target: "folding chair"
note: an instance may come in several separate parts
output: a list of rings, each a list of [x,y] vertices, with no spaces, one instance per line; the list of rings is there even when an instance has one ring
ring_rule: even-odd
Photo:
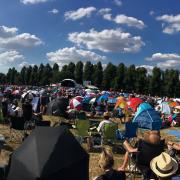
[[[116,123],[108,123],[104,124],[104,125],[101,137],[101,145],[105,144],[107,141],[107,143],[111,143],[111,144],[116,142],[117,141],[116,132],[118,129],[118,124]]]
[[[136,140],[135,142],[135,140],[137,136],[137,132],[138,124],[137,122],[127,122],[126,121],[125,126],[124,138],[129,140],[129,141],[131,145],[135,145]]]
[[[25,122],[23,117],[11,117],[10,120],[10,140],[11,142],[13,138],[16,138],[17,140],[17,136],[20,135],[22,139],[21,140],[23,139],[26,132],[25,126]],[[18,134],[17,132],[18,130]]]
[[[150,179],[151,176],[155,176],[154,175],[150,168],[150,161],[155,157],[161,154],[164,150],[165,145],[165,141],[163,140],[161,140],[159,144],[151,144],[143,140],[139,140],[138,145],[137,143],[138,152],[136,153],[132,153],[130,157],[129,164],[129,165],[134,168],[132,169],[131,170],[133,174],[134,172],[132,180],[133,179],[135,179],[136,175],[137,169],[140,171],[144,178]]]

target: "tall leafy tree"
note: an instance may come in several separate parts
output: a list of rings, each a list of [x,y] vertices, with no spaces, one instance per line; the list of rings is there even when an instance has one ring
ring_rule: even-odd
[[[68,73],[68,78],[73,79],[75,79],[75,64],[72,62],[71,61],[68,65],[67,69]]]
[[[135,87],[135,91],[139,93],[147,93],[147,71],[144,67],[140,67],[136,69],[136,76]]]
[[[149,86],[149,90],[152,96],[153,95],[157,95],[159,96],[163,94],[161,85],[162,85],[162,74],[160,68],[156,67],[154,67],[152,73],[152,77],[151,75]]]
[[[122,63],[120,63],[117,68],[117,70],[115,80],[114,88],[117,90],[124,90],[125,88],[125,83],[124,83],[126,71],[126,66]]]
[[[114,87],[114,79],[116,76],[116,66],[111,63],[108,63],[108,64],[104,71],[103,76],[103,87],[107,90],[108,90],[113,87]]]
[[[59,75],[60,76],[59,70],[59,66],[56,62],[53,66],[52,71],[53,75],[52,73],[52,83],[58,83],[60,79]]]
[[[93,64],[89,61],[87,61],[84,67],[84,71],[83,78],[85,81],[92,81],[93,68]]]
[[[93,66],[92,82],[94,85],[100,88],[102,87],[103,75],[103,69],[102,64],[103,63],[99,62]]]
[[[127,69],[125,77],[125,81],[124,79],[125,83],[125,87],[126,91],[131,92],[135,91],[135,87],[136,77],[136,70],[135,65],[130,65]]]
[[[79,63],[78,61],[75,67],[75,79],[77,83],[82,84],[83,82],[83,64],[80,60]]]

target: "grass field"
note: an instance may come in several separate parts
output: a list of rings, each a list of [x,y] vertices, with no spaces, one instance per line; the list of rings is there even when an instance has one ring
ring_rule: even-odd
[[[9,134],[10,136],[9,126],[0,124],[0,134],[2,134],[5,136],[6,140],[6,144],[3,149],[0,158],[0,164],[2,164],[7,163],[9,158],[9,154],[14,150],[20,146],[21,142],[19,141],[9,142]],[[92,180],[92,178],[102,173],[98,165],[98,161],[100,152],[96,150],[89,153],[90,157],[89,168],[89,172],[90,180]],[[116,168],[121,165],[123,158],[123,154],[115,152],[114,151],[115,167]],[[162,131],[161,129],[161,135],[166,141],[170,140],[174,140],[177,139],[173,136],[171,136],[168,134],[167,133],[167,129],[163,129]],[[43,119],[45,120],[49,120],[51,121],[51,125],[56,126],[56,124],[60,121],[59,117],[44,116]],[[143,136],[143,132],[139,130],[138,135],[139,137]],[[87,149],[86,148],[86,144],[83,144],[83,148]],[[179,129],[177,128],[169,128],[168,130],[171,129]],[[122,127],[124,126],[120,125],[120,129],[124,128]],[[74,134],[76,133],[74,132],[73,132]]]

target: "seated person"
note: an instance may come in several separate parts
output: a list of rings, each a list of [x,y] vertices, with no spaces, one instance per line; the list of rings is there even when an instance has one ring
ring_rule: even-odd
[[[175,177],[175,175],[174,175],[176,172],[178,168],[178,164],[175,159],[174,159],[168,154],[164,152],[163,152],[158,156],[153,158],[150,163],[151,170],[155,173],[159,180],[164,180],[162,179],[167,180],[180,179],[180,177]]]
[[[162,153],[164,150],[164,145],[165,141],[163,140],[161,140],[160,133],[159,131],[148,131],[150,132],[145,135],[144,139],[139,139],[139,141],[137,143],[135,148],[130,145],[126,139],[123,144],[125,148],[127,151],[125,155],[123,165],[118,169],[120,170],[124,170],[126,167],[128,163],[128,159],[129,159],[128,153],[132,153],[133,154],[132,158],[135,163],[139,169],[142,173],[145,179],[149,177],[154,177],[152,172],[150,168],[150,161],[155,157]]]
[[[105,173],[99,176],[94,178],[94,180],[124,180],[126,179],[125,172],[123,171],[118,171],[113,169],[114,161],[113,154],[110,148],[104,148],[103,147],[102,152],[100,155],[99,164],[100,167],[104,172]]]
[[[101,121],[97,129],[98,132],[102,132],[105,124],[112,123],[113,123],[110,119],[110,113],[109,112],[105,112],[103,115],[104,119],[105,120]]]
[[[180,142],[174,142],[170,141],[167,143],[168,147],[168,154],[176,160],[179,164],[178,174],[179,172],[180,174]]]

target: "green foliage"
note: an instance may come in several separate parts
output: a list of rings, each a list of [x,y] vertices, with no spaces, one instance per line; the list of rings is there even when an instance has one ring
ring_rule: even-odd
[[[142,94],[148,94],[162,96],[176,97],[180,97],[180,74],[178,70],[173,70],[173,69],[162,71],[160,68],[156,67],[153,68],[152,74],[148,74],[146,69],[142,67],[135,68],[135,65],[125,66],[122,62],[117,66],[113,65],[112,63],[108,63],[104,71],[101,62],[96,63],[98,64],[93,64],[90,62],[88,60],[84,66],[80,60],[76,65],[72,62],[60,68],[58,64],[56,63],[52,66],[49,64],[44,65],[44,64],[29,66],[28,67],[24,66],[19,72],[14,68],[9,68],[7,74],[0,73],[0,84],[9,84],[26,85],[41,86],[48,85],[52,83],[58,83],[62,80],[66,78],[75,79],[77,83],[82,84],[83,80],[89,80],[96,86],[102,89],[107,90],[114,88],[115,90],[129,92],[134,92]]]

